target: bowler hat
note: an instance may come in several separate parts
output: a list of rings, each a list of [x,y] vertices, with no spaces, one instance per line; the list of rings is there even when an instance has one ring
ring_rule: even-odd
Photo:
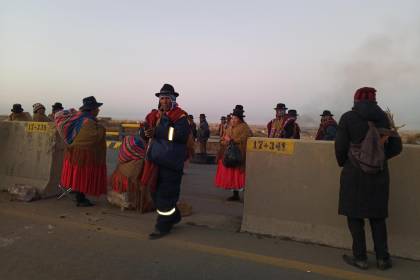
[[[156,97],[159,97],[161,95],[171,95],[177,97],[180,95],[176,92],[175,91],[173,86],[169,84],[164,84],[160,91],[161,92],[155,93]]]
[[[319,116],[323,116],[321,117],[326,116],[335,116],[331,113],[332,112],[328,110],[324,110],[322,114]]]
[[[83,105],[78,109],[83,110],[92,110],[98,108],[104,104],[102,103],[97,102],[95,97],[94,96],[90,96],[83,99]]]
[[[18,113],[19,113],[23,112],[23,108],[22,108],[21,104],[13,104],[13,106],[11,110],[11,112]]]
[[[206,115],[202,113],[202,115],[201,113],[199,117],[202,118],[206,118]]]
[[[287,110],[288,109],[285,104],[281,103],[278,103],[274,109],[277,110]]]
[[[288,114],[288,116],[297,117],[298,116],[297,111],[293,109],[292,109],[288,110],[287,116]]]
[[[63,103],[57,102],[53,104],[52,107],[53,110],[62,110],[64,109],[62,105],[62,104]]]
[[[244,113],[243,106],[241,105],[236,105],[233,111],[232,115],[240,118],[244,118],[245,117],[243,113]]]

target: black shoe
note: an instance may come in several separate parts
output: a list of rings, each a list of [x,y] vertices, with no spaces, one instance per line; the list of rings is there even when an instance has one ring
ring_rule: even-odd
[[[378,259],[377,261],[377,265],[378,269],[382,270],[386,270],[392,268],[392,263],[391,259]]]
[[[169,232],[162,232],[158,230],[155,230],[155,231],[150,234],[149,233],[149,238],[150,240],[154,240],[159,239],[169,234]]]
[[[79,207],[91,207],[95,205],[87,199],[85,198],[86,199],[77,202],[76,206]]]
[[[359,260],[352,256],[344,255],[342,257],[343,259],[346,263],[359,269],[366,270],[368,269],[368,264],[366,260]]]
[[[227,201],[240,201],[240,199],[239,195],[235,195],[234,193],[234,195],[228,198],[227,197]]]

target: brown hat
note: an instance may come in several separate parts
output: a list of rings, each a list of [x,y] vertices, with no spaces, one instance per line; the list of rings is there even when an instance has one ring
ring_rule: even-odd
[[[43,104],[39,103],[35,103],[33,106],[33,112],[36,113],[37,113],[37,111],[41,109],[45,109],[45,106]]]

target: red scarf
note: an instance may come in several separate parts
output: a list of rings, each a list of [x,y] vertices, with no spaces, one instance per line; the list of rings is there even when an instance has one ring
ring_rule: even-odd
[[[146,117],[146,122],[149,128],[155,128],[159,122],[163,114],[167,115],[170,120],[173,123],[177,121],[183,117],[189,115],[179,107],[176,107],[168,112],[162,112],[155,109],[150,112]],[[158,166],[155,164],[145,159],[145,162],[142,175],[140,180],[142,185],[149,188],[152,192],[156,191],[157,182],[158,176]]]

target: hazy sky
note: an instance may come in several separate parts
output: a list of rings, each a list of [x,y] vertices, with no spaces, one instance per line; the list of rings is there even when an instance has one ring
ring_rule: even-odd
[[[118,118],[143,119],[146,113],[158,103],[155,94],[165,82],[172,83],[180,94],[178,101],[183,108],[195,116],[204,111],[212,122],[232,110],[235,104],[243,104],[249,123],[265,123],[273,117],[275,103],[282,102],[299,111],[304,123],[312,118],[318,121],[318,115],[324,109],[330,109],[338,115],[351,107],[354,90],[365,85],[377,87],[380,106],[389,106],[396,115],[399,123],[407,123],[409,128],[420,129],[420,7],[420,1],[355,0],[259,1],[197,1],[157,1],[21,0],[0,0],[0,113],[9,113],[12,103],[21,103],[29,112],[34,102],[44,103],[49,110],[52,102],[61,101],[67,107],[80,107],[82,97],[94,95],[105,104],[101,114]]]

